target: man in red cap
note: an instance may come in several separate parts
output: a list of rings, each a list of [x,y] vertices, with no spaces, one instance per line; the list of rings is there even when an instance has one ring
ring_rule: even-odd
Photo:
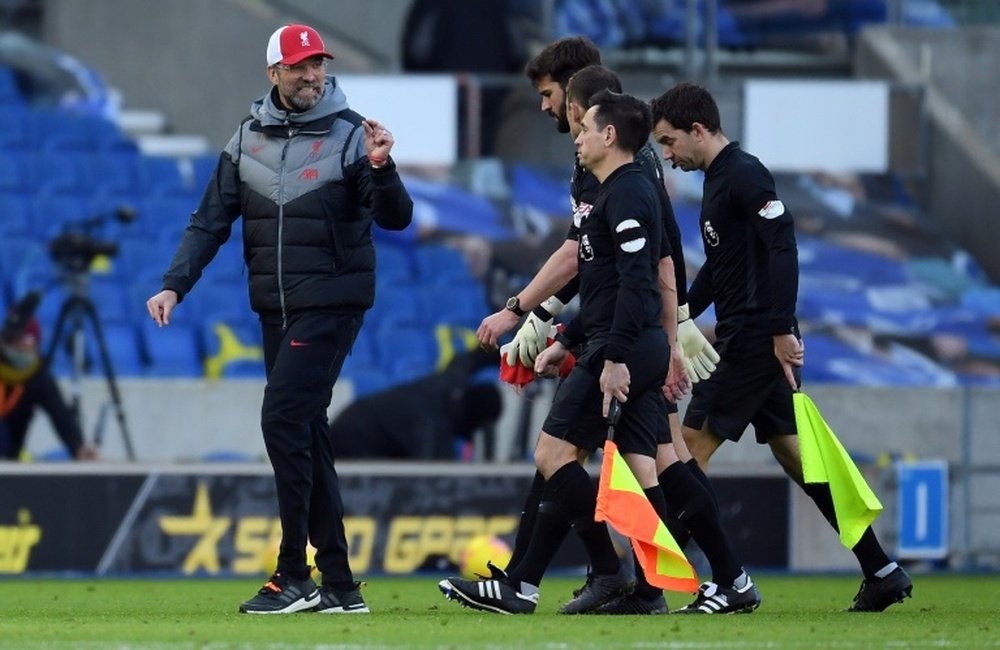
[[[163,280],[162,290],[147,301],[148,313],[159,326],[168,325],[172,311],[194,285],[204,269],[230,235],[234,222],[242,215],[243,253],[247,268],[251,308],[261,317],[267,380],[261,412],[264,442],[274,471],[282,536],[276,571],[256,595],[239,606],[243,613],[278,614],[309,610],[324,613],[368,612],[349,565],[342,504],[326,412],[334,385],[375,293],[375,258],[371,224],[398,231],[410,224],[413,204],[389,155],[395,139],[384,126],[349,109],[345,94],[333,76],[326,74],[326,61],[333,58],[314,29],[304,25],[286,25],[272,34],[266,50],[267,74],[273,88],[251,105],[251,115],[243,121],[225,148]],[[311,578],[305,552],[307,541],[317,549],[315,562],[323,577],[320,589]]]

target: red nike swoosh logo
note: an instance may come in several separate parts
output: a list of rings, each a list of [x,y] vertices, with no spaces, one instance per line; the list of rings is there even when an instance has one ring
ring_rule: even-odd
[[[304,347],[310,345],[308,344],[310,343],[301,341],[295,340],[294,339],[290,341],[290,346],[293,347]]]

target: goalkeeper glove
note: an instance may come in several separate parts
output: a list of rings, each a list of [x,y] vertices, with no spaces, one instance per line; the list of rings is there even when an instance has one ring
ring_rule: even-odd
[[[535,359],[540,352],[546,348],[554,317],[563,310],[564,305],[557,297],[553,296],[543,302],[528,315],[524,323],[515,335],[511,346],[507,353],[508,364],[513,365],[516,358],[520,358],[522,365],[528,368],[533,368]]]
[[[678,319],[677,342],[681,349],[686,371],[692,383],[709,378],[720,360],[718,353],[690,317],[688,304],[678,306]]]

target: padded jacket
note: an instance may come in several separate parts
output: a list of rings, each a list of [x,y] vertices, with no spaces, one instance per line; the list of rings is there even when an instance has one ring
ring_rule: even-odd
[[[251,308],[266,322],[286,322],[288,315],[300,310],[365,310],[373,305],[375,288],[375,255],[371,230],[372,221],[386,229],[401,230],[411,223],[413,204],[391,160],[380,169],[373,169],[367,159],[361,116],[348,108],[346,97],[333,76],[327,76],[324,96],[316,106],[299,114],[281,109],[274,90],[252,104],[250,117],[243,121],[219,157],[217,165],[163,280],[163,288],[175,291],[181,300],[191,289],[227,238],[235,221],[242,215],[243,253],[247,268]]]

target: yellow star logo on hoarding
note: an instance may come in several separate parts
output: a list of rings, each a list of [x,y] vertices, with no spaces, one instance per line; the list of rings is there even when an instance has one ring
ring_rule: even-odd
[[[229,528],[231,521],[229,517],[213,517],[208,488],[204,483],[199,483],[196,493],[192,513],[187,516],[164,516],[159,518],[159,525],[165,534],[170,535],[201,536],[186,557],[182,566],[183,573],[190,574],[202,569],[209,573],[218,573],[220,569],[218,550],[219,541]]]

